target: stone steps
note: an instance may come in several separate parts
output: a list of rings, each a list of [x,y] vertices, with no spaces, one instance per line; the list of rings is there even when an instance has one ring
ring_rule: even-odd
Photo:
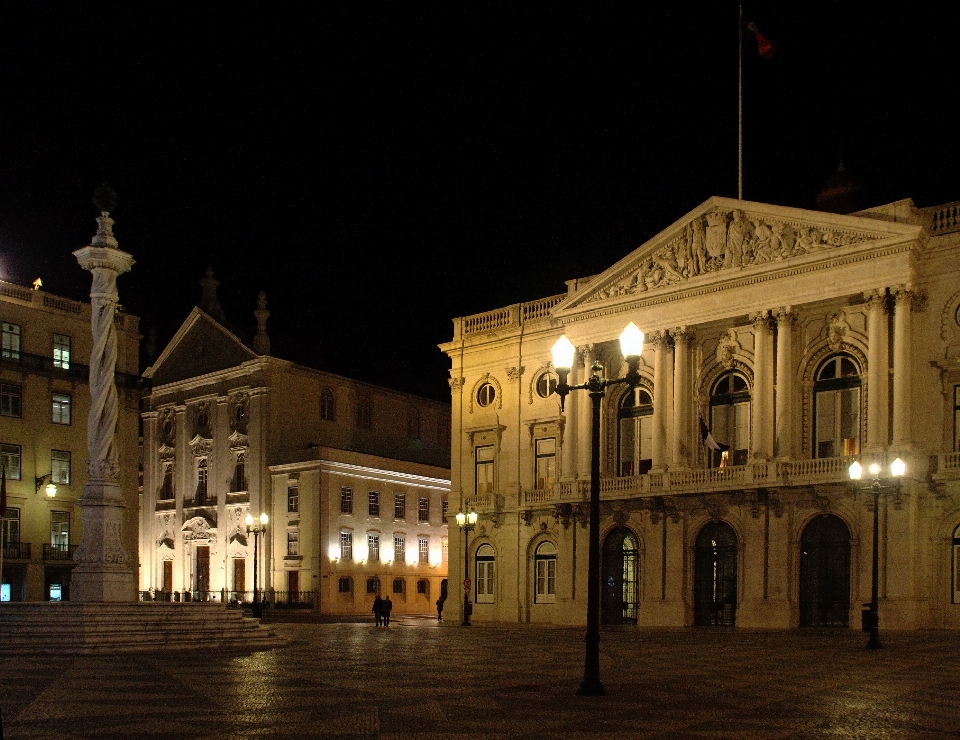
[[[204,649],[222,649],[246,652],[271,649],[286,644],[269,628],[261,625],[259,620],[245,617],[239,610],[225,609],[219,605],[198,603],[160,603],[100,604],[65,602],[61,603],[7,603],[0,605],[0,655],[33,654],[58,654],[77,655],[101,653],[126,653]]]

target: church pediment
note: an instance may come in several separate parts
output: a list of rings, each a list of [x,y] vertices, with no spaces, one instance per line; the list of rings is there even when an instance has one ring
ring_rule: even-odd
[[[144,372],[144,376],[152,379],[154,386],[175,382],[233,368],[258,356],[230,331],[196,307],[188,317],[177,333],[154,364]]]
[[[714,197],[661,232],[566,299],[553,311],[557,317],[575,308],[615,301],[624,296],[637,297],[642,294],[661,293],[750,273],[831,259],[839,254],[858,252],[864,247],[893,243],[920,243],[925,235],[921,227],[855,216],[846,216]]]

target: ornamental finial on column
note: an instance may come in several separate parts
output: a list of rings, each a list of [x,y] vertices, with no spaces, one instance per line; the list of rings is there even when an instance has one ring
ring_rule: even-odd
[[[95,192],[92,201],[102,215],[96,219],[98,223],[98,229],[91,242],[92,246],[118,248],[118,243],[113,234],[112,229],[114,222],[109,216],[110,211],[115,210],[117,202],[117,194],[104,182]]]
[[[271,313],[266,309],[266,295],[264,291],[261,291],[258,296],[258,309],[254,312],[258,325],[258,329],[253,341],[253,347],[254,351],[261,355],[270,355],[270,340],[266,330],[266,322]]]

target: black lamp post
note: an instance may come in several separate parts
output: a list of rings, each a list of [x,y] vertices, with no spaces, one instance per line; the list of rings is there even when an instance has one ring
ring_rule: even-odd
[[[873,479],[869,485],[862,486],[862,490],[870,490],[873,494],[873,528],[872,561],[871,600],[868,611],[863,611],[862,630],[870,633],[866,649],[882,649],[879,633],[879,507],[880,495],[883,490],[889,490],[900,487],[900,480],[905,472],[905,463],[897,457],[890,466],[890,473],[897,480],[896,487],[882,483],[880,476],[882,469],[879,464],[873,463],[868,467]],[[849,477],[853,480],[861,480],[864,468],[855,460],[848,469]]]
[[[585,383],[571,386],[567,381],[573,363],[574,347],[563,334],[552,349],[554,366],[560,378],[556,391],[560,398],[562,412],[564,408],[566,395],[573,390],[587,390],[592,400],[591,466],[590,483],[589,534],[586,649],[583,681],[577,691],[577,695],[592,696],[606,695],[599,674],[600,612],[601,590],[600,555],[600,428],[601,402],[607,385],[626,384],[633,388],[639,384],[639,365],[643,344],[643,333],[631,321],[620,336],[621,350],[628,364],[628,372],[624,378],[608,379],[602,377],[602,366],[595,362],[591,369],[591,376]]]
[[[245,519],[247,535],[253,533],[254,541],[253,576],[253,588],[254,592],[252,610],[253,616],[257,618],[262,618],[262,607],[258,587],[258,541],[260,534],[265,533],[268,520],[268,515],[265,513],[261,513],[258,522],[249,513]]]
[[[456,515],[456,519],[458,526],[464,537],[464,577],[463,586],[464,590],[463,619],[461,626],[471,626],[470,616],[472,611],[469,596],[469,592],[471,588],[471,580],[469,576],[469,533],[475,526],[478,519],[478,513],[472,510],[466,513],[461,509]]]

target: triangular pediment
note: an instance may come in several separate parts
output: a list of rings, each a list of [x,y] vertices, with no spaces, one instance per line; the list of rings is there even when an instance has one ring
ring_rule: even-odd
[[[678,220],[566,298],[552,312],[559,317],[588,307],[661,294],[753,273],[759,274],[834,259],[839,255],[892,244],[922,244],[925,231],[918,226],[853,215],[841,215],[725,198],[713,197]]]
[[[235,367],[258,356],[231,332],[200,309],[195,307],[155,363],[144,372],[144,376],[152,379],[154,386],[185,380]]]

